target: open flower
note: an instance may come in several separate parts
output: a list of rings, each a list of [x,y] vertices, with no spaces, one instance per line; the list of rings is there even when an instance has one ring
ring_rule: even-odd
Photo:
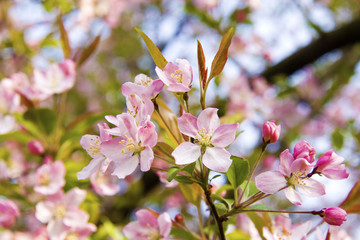
[[[177,65],[171,62],[168,62],[165,67],[161,69],[157,67],[156,68],[155,70],[160,79],[164,84],[168,86],[167,90],[173,92],[186,92],[190,91],[193,78],[193,76],[192,69],[190,64],[187,60],[183,59],[178,59],[175,61],[179,64]]]
[[[65,173],[65,169],[64,165],[62,161],[57,161],[53,162],[48,162],[39,167],[36,172],[36,182],[34,187],[34,191],[40,194],[47,195],[49,195],[57,193],[65,184],[65,178],[64,180]]]
[[[173,151],[172,156],[174,156],[176,164],[189,164],[196,161],[202,155],[202,161],[205,166],[212,170],[220,172],[226,172],[230,166],[232,162],[230,158],[231,154],[224,149],[234,141],[236,132],[239,128],[239,124],[226,124],[220,125],[220,121],[217,113],[218,109],[212,108],[207,108],[200,113],[198,118],[188,113],[183,114],[182,116],[178,118],[178,125],[181,132],[186,135],[194,139],[194,142],[183,142]]]
[[[15,203],[11,200],[0,198],[0,226],[7,228],[7,227],[11,227],[15,222],[16,217],[20,215],[19,209]]]
[[[280,190],[285,188],[285,195],[292,204],[301,205],[302,201],[300,195],[296,191],[296,187],[300,193],[304,194],[311,197],[317,197],[325,194],[325,186],[321,183],[315,180],[308,177],[307,175],[312,171],[313,167],[307,160],[303,158],[295,159],[288,149],[280,153],[280,162],[279,166],[278,171],[269,171],[259,174],[255,179],[255,183],[258,189],[268,194],[273,194]]]
[[[315,165],[315,173],[322,174],[328,178],[333,179],[343,179],[348,178],[349,174],[345,168],[345,165],[341,163],[344,161],[344,158],[338,155],[331,149],[330,150],[323,154],[318,160]]]
[[[125,236],[130,239],[143,240],[155,240],[159,239],[164,240],[170,239],[169,236],[171,230],[172,224],[170,216],[166,212],[159,215],[155,216],[156,213],[154,213],[146,209],[140,209],[135,213],[139,221],[131,222],[124,227],[123,231]]]
[[[156,97],[160,92],[164,86],[164,83],[159,79],[153,80],[149,77],[144,74],[140,74],[135,77],[134,82],[135,83],[129,82],[124,83],[121,87],[122,93],[125,96],[129,96],[127,95],[135,94],[143,98],[147,98],[152,99]]]
[[[117,164],[112,174],[117,176],[119,178],[124,178],[134,172],[139,163],[141,171],[149,171],[154,158],[152,147],[156,146],[157,140],[157,132],[154,124],[148,119],[141,122],[140,126],[138,126],[134,117],[128,113],[124,113],[117,116],[118,131],[112,129],[111,134],[120,136],[101,143],[101,151],[105,156],[113,161]]]

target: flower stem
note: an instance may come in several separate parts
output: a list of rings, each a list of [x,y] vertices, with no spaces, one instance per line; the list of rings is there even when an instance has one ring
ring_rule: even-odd
[[[206,200],[210,208],[210,210],[213,216],[218,227],[220,240],[226,240],[224,231],[222,223],[222,221],[219,216],[213,201],[211,196],[211,192],[207,187],[204,191],[206,198]]]
[[[155,112],[158,116],[159,118],[163,123],[166,128],[167,131],[165,131],[169,134],[170,132],[170,134],[173,139],[174,140],[175,140],[177,144],[180,144],[179,140],[176,137],[169,127],[165,120],[161,114],[158,107],[157,108],[155,104],[154,103],[155,107]]]
[[[252,178],[255,171],[265,151],[267,147],[267,143],[263,143],[265,144],[262,147],[261,152],[257,160],[256,161],[254,166],[249,176],[246,184],[242,192],[239,200],[240,203],[245,193],[251,179]]]

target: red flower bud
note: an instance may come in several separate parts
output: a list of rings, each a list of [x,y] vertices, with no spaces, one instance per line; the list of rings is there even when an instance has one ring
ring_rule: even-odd
[[[335,225],[338,226],[342,225],[343,222],[346,221],[346,217],[347,215],[346,211],[338,207],[333,207],[329,208],[324,208],[322,211],[321,216],[323,217],[324,221],[331,225]]]
[[[281,126],[280,125],[276,125],[276,121],[274,120],[270,121],[266,121],[263,125],[262,129],[263,137],[263,141],[266,143],[272,143],[276,142],[279,138],[281,129]]]
[[[45,149],[43,145],[40,141],[36,140],[33,140],[28,143],[28,148],[31,153],[35,155],[40,155],[44,153],[45,151]]]

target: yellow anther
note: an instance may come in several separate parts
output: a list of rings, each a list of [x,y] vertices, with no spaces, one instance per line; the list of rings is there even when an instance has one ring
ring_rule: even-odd
[[[197,134],[195,138],[201,145],[206,146],[210,146],[212,143],[212,139],[211,141],[212,134],[205,129],[203,128],[199,130],[198,130]]]
[[[64,217],[66,214],[66,210],[65,206],[61,205],[59,205],[55,207],[54,216],[54,217],[58,219],[59,218],[64,218]]]
[[[182,83],[183,79],[182,71],[179,69],[177,70],[173,73],[171,74],[171,78],[172,78],[178,83]]]
[[[46,186],[50,184],[51,180],[48,174],[42,173],[38,176],[38,182],[40,185],[44,185]]]
[[[78,234],[74,233],[69,233],[65,238],[65,240],[79,240],[80,238],[79,239]]]

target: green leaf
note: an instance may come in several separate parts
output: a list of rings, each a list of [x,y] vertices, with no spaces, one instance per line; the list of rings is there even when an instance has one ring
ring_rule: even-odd
[[[226,239],[229,240],[251,240],[251,236],[248,234],[238,229],[236,229],[236,230],[226,235]]]
[[[247,213],[247,214],[251,220],[254,224],[261,238],[265,240],[264,236],[263,235],[263,227],[269,227],[265,220],[261,217],[255,213]]]
[[[232,26],[229,30],[223,37],[218,50],[217,54],[216,54],[211,66],[211,70],[209,78],[209,80],[219,75],[222,71],[224,67],[228,57],[228,50],[233,36],[235,32],[235,30]]]
[[[94,53],[97,48],[100,41],[100,35],[98,35],[90,44],[89,46],[84,49],[81,53],[81,54],[77,62],[77,67],[79,67]]]
[[[227,209],[230,210],[231,208],[231,206],[233,202],[233,200],[227,199],[224,198],[217,194],[212,194],[211,196],[213,200],[216,200],[222,202],[225,206],[226,204]]]
[[[231,156],[232,161],[233,160],[232,164],[228,170],[226,174],[229,181],[235,190],[236,189],[247,179],[250,171],[250,169],[248,161],[242,158],[235,156]]]
[[[186,184],[190,184],[194,183],[194,181],[187,177],[183,175],[179,175],[181,176],[175,176],[174,179],[179,182],[182,183]]]
[[[251,205],[253,206],[249,207],[249,209],[254,210],[274,210],[274,209],[264,204],[254,204],[256,205]]]
[[[250,181],[248,186],[244,194],[247,197],[251,196],[258,192],[259,192],[259,191],[256,186],[254,181]],[[243,182],[240,187],[243,189],[245,188],[247,181],[247,180]]]
[[[202,196],[202,192],[203,192],[201,188],[198,184],[186,184],[180,183],[179,186],[180,190],[187,201],[193,204],[198,207],[200,206],[200,204]]]
[[[164,142],[158,142],[155,147],[157,149],[161,152],[171,156],[171,155],[174,150],[175,149],[168,144]]]
[[[64,26],[61,18],[59,18],[59,27],[61,43],[62,48],[64,55],[65,58],[70,58],[71,54],[71,49],[69,41],[67,32]]]
[[[148,36],[138,28],[135,28],[135,29],[140,35],[144,41],[155,63],[158,68],[162,69],[166,66],[167,62],[167,61],[161,52]]]
[[[219,215],[222,215],[227,213],[228,212],[228,208],[227,207],[224,203],[220,202],[214,204],[216,208]]]
[[[343,147],[344,143],[344,136],[341,131],[340,129],[336,129],[332,134],[331,137],[332,145],[338,150],[339,150]]]
[[[181,167],[181,171],[184,171],[190,174],[191,176],[195,168],[196,164],[196,162],[193,163],[189,164],[182,168]]]
[[[33,108],[26,111],[23,117],[24,119],[25,120],[30,122],[37,127],[37,129],[41,131],[47,135],[51,134],[55,128],[57,119],[56,113],[52,110],[47,108],[36,108],[38,109]]]
[[[176,239],[183,239],[194,240],[198,240],[191,232],[181,228],[173,227],[171,230],[170,235]]]
[[[180,169],[179,167],[174,166],[170,168],[167,173],[167,177],[166,177],[168,182],[170,182],[175,178],[178,173],[179,173]]]
[[[207,75],[207,70],[205,64],[205,58],[202,46],[199,40],[196,42],[198,43],[197,50],[198,60],[199,74],[200,86],[204,89],[206,85]]]

